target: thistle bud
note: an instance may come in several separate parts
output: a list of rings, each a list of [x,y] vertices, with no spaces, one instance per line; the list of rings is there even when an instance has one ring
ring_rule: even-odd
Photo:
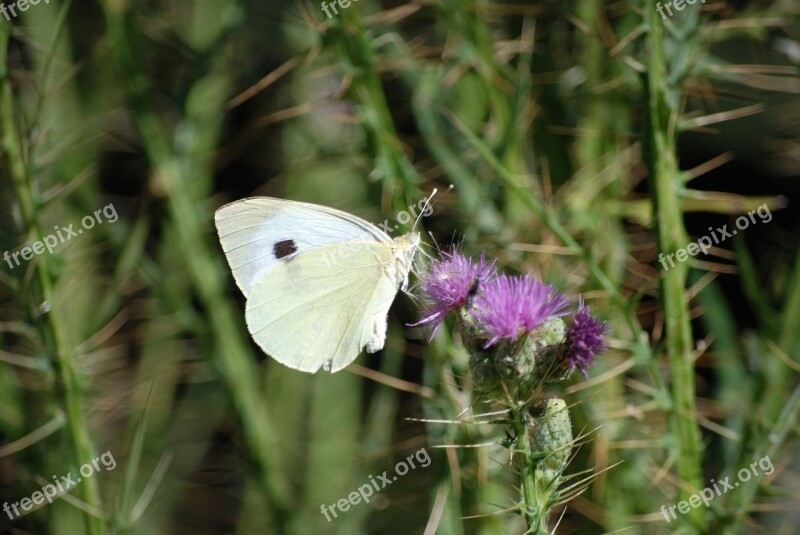
[[[564,470],[567,466],[572,447],[573,439],[569,414],[566,404],[561,398],[551,398],[547,403],[545,414],[542,418],[541,423],[534,432],[532,454],[536,461],[536,474],[537,486],[540,492],[552,493],[560,483]]]

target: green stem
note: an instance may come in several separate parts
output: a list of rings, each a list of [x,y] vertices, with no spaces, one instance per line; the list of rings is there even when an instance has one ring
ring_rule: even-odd
[[[670,87],[664,53],[663,26],[653,4],[644,7],[648,28],[649,60],[645,82],[648,127],[644,129],[654,214],[654,222],[660,253],[669,254],[685,246],[687,242],[679,194],[682,182],[675,157],[676,141],[672,128],[677,112],[669,103],[677,100],[668,98],[668,91],[680,91],[679,87]],[[661,288],[665,320],[666,347],[670,371],[672,402],[670,428],[677,442],[676,463],[678,474],[684,484],[680,486],[678,500],[684,500],[701,488],[701,459],[699,447],[701,438],[695,419],[696,415],[693,349],[690,320],[685,290],[688,269],[686,264],[678,262],[663,274]],[[705,510],[693,508],[684,518],[692,533],[705,533]]]
[[[93,460],[94,453],[84,409],[84,387],[80,371],[76,365],[74,347],[67,338],[62,318],[63,311],[56,299],[53,283],[55,276],[50,267],[49,255],[40,255],[34,264],[33,299],[45,311],[42,315],[42,333],[44,346],[53,357],[52,362],[56,378],[56,395],[66,414],[69,450],[72,465],[76,468]],[[18,126],[16,109],[7,62],[7,55],[11,26],[5,23],[0,30],[0,120],[2,124],[2,147],[9,166],[9,177],[20,207],[23,223],[30,236],[40,241],[44,236],[38,216],[41,206],[31,182],[30,156],[22,142],[23,135]],[[96,481],[86,477],[76,492],[92,512],[101,511],[99,490]],[[86,534],[97,535],[105,533],[105,520],[85,510],[84,512]]]
[[[515,416],[514,424],[516,432],[516,452],[520,457],[522,503],[521,507],[529,529],[526,533],[534,535],[551,535],[547,525],[550,510],[560,499],[560,485],[574,445],[568,408],[562,399],[552,398],[547,401],[545,413],[532,428],[528,423],[527,412],[523,405],[513,412]],[[535,436],[529,436],[532,429]]]
[[[527,423],[527,410],[524,406],[512,411],[516,439],[513,449],[515,455],[517,455],[520,474],[521,513],[528,527],[528,533],[535,535],[548,535],[547,522],[549,511],[548,496],[539,489],[536,474],[536,460],[533,455],[533,447],[530,435],[531,429]]]

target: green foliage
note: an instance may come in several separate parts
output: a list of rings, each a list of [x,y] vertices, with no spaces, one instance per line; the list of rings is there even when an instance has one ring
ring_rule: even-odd
[[[436,0],[393,5],[359,0],[329,19],[315,3],[104,1],[81,5],[68,1],[32,4],[11,21],[0,18],[0,249],[13,254],[71,224],[83,233],[22,261],[0,259],[0,502],[15,503],[109,450],[120,468],[99,471],[59,498],[15,519],[0,511],[0,528],[37,533],[352,533],[467,535],[522,533],[741,534],[760,523],[768,533],[788,532],[796,501],[794,443],[800,403],[800,253],[796,210],[780,210],[797,199],[797,69],[788,43],[797,46],[798,9],[791,1],[690,4],[664,21],[652,2],[584,0],[507,4],[470,0]],[[420,222],[443,247],[455,240],[469,256],[484,251],[504,272],[533,273],[569,295],[581,294],[610,326],[610,350],[590,368],[589,379],[573,373],[565,383],[531,383],[500,411],[484,395],[505,393],[496,355],[479,351],[449,323],[430,342],[406,325],[418,319],[412,300],[400,295],[393,306],[386,349],[335,375],[305,376],[264,357],[246,333],[242,300],[214,235],[213,210],[226,202],[251,195],[279,196],[336,206],[379,224],[429,195],[437,187],[433,214]],[[329,523],[320,512],[425,445],[432,465],[417,468]],[[764,204],[775,221],[754,224],[711,251],[665,270],[658,255],[667,255]],[[660,512],[766,456],[779,468],[667,523]],[[119,217],[82,228],[82,221],[110,204]],[[526,373],[553,356],[533,347]]]

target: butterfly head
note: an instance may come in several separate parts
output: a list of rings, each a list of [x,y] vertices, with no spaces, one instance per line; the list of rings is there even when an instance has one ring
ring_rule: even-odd
[[[408,234],[394,238],[394,247],[396,252],[403,255],[405,257],[410,261],[412,260],[421,242],[420,234],[416,232],[410,232]]]
[[[396,268],[396,274],[397,282],[401,289],[405,290],[408,285],[408,275],[412,268],[414,257],[418,249],[421,242],[420,233],[412,232],[394,239],[394,264]]]

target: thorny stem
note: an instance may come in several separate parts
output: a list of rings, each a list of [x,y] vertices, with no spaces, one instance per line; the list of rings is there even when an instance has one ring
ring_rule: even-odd
[[[548,509],[546,501],[542,502],[543,496],[538,492],[536,478],[536,463],[532,455],[532,443],[530,435],[531,428],[527,421],[527,408],[523,406],[512,411],[516,441],[513,446],[513,450],[517,456],[521,480],[521,511],[531,534],[538,535],[548,535],[547,527]]]
[[[669,82],[664,54],[663,26],[654,6],[645,7],[648,35],[649,61],[645,78],[648,128],[644,128],[654,213],[654,220],[660,252],[670,253],[686,245],[687,239],[683,221],[679,192],[681,187],[680,172],[675,158],[676,142],[673,127],[677,111],[671,108],[668,99]],[[700,434],[694,417],[696,413],[695,398],[694,367],[691,328],[685,291],[687,268],[686,264],[679,263],[663,274],[661,289],[664,306],[666,345],[669,365],[672,400],[670,427],[677,444],[676,461],[678,475],[685,484],[680,486],[679,500],[688,499],[694,490],[701,489],[700,454]],[[684,518],[692,533],[705,532],[705,511],[693,508]]]

